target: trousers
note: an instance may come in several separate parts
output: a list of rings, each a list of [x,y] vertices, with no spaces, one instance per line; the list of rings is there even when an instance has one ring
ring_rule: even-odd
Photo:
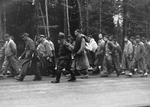
[[[10,66],[12,68],[14,72],[12,72],[12,74],[17,75],[19,72],[20,74],[21,69],[19,65],[18,61],[15,55],[10,56],[6,57],[3,63],[2,68],[3,74],[5,74]]]

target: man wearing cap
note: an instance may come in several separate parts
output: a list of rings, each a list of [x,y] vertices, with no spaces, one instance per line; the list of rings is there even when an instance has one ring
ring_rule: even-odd
[[[69,71],[71,72],[70,73],[71,75],[71,79],[69,81],[71,80],[72,82],[74,79],[74,82],[76,78],[75,77],[73,73],[72,75],[72,72],[70,70],[72,69],[70,69],[71,67],[71,57],[73,46],[70,45],[72,44],[70,44],[66,41],[64,33],[60,32],[59,35],[59,39],[58,37],[59,41],[58,39],[59,46],[58,53],[58,60],[56,74],[56,80],[50,82],[55,83],[59,83],[60,81],[62,70],[65,69]]]
[[[78,30],[75,30],[75,34],[76,38],[75,44],[73,52],[75,56],[74,55],[74,60],[72,66],[72,70],[75,71],[75,70],[80,72],[82,74],[81,78],[83,79],[88,78],[88,71],[89,65],[89,61],[87,57],[87,54],[85,50],[86,48],[85,49],[86,43],[86,37],[84,36],[83,35],[80,30],[76,29]]]
[[[123,72],[121,73],[125,74],[123,73],[127,73],[127,71],[130,71],[131,70],[131,66],[130,65],[132,60],[133,52],[133,46],[132,42],[127,38],[129,37],[125,37],[124,40],[124,44],[125,42],[124,47],[122,58],[122,66]],[[125,72],[125,71],[126,71],[126,72]]]
[[[104,38],[105,41],[104,54],[103,69],[103,71],[101,73],[101,77],[107,77],[112,73],[114,68],[113,63],[112,54],[114,47],[113,43],[111,38],[113,37],[108,37],[107,34]]]
[[[113,39],[113,46],[112,57],[114,68],[114,69],[116,72],[117,76],[119,76],[121,72],[121,67],[120,62],[121,64],[122,50],[120,44],[118,43],[115,37]]]
[[[11,38],[9,34],[5,34],[4,36],[6,41],[4,47],[5,60],[2,66],[3,74],[5,74],[7,70],[8,66],[12,67],[15,72],[13,72],[14,76],[18,74],[21,70],[18,65],[19,65],[17,59],[17,48],[15,43]]]
[[[94,72],[97,73],[99,72],[99,68],[100,66],[102,70],[103,61],[104,57],[104,52],[105,42],[103,38],[102,34],[99,34],[98,36],[99,40],[98,41],[98,45],[97,49],[95,53],[95,60],[94,64],[96,67]]]
[[[23,58],[24,62],[23,60],[22,69],[22,73],[21,71],[18,77],[16,77],[16,80],[21,81],[23,81],[29,69],[30,72],[32,67],[34,68],[34,71],[33,71],[35,75],[34,81],[41,80],[40,72],[37,70],[36,71],[37,67],[37,57],[35,55],[35,46],[34,41],[30,38],[28,33],[24,33],[22,36],[22,37],[25,42],[25,49],[21,56],[18,58],[21,59]]]
[[[48,40],[46,39],[44,35],[40,35],[40,43],[44,46],[44,54],[43,54],[44,59],[45,59],[46,63],[45,63],[46,65],[45,65],[45,71],[43,72],[44,73],[44,75],[50,75],[50,65],[52,61],[52,57],[53,57],[53,46],[52,47]],[[45,73],[44,73],[45,72]]]
[[[150,42],[147,38],[143,37],[142,40],[143,44],[144,42],[145,50],[145,57],[146,69],[148,73],[150,70]]]
[[[137,66],[138,73],[139,72],[143,74],[143,76],[147,76],[146,66],[145,61],[145,47],[143,42],[141,42],[140,37],[140,35],[137,35],[136,38],[136,45],[134,55],[134,65]],[[131,71],[129,74],[129,76],[132,76],[133,75]]]

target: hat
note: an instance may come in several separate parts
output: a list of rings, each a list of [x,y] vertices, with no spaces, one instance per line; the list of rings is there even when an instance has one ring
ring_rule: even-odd
[[[98,35],[101,40],[103,37],[101,33]]]
[[[133,35],[132,37],[131,35],[130,39],[134,39]]]
[[[106,35],[103,36],[107,38],[109,37],[106,33]]]
[[[139,39],[140,39],[140,35],[137,35],[136,38]]]
[[[59,34],[58,38],[63,39],[65,38],[65,34],[63,32],[59,32]]]
[[[30,35],[28,33],[24,33],[20,36],[23,38],[24,37],[28,37]]]
[[[143,35],[142,39],[146,39]]]
[[[10,37],[10,35],[6,33],[4,36],[5,37]]]
[[[45,35],[40,35],[40,39],[42,36],[44,39]]]
[[[90,35],[87,36],[91,38],[93,37],[91,33]]]
[[[59,32],[60,37],[61,36],[62,36],[66,35],[62,32]]]

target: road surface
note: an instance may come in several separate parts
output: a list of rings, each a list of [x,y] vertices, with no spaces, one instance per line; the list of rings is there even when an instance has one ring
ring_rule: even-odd
[[[150,107],[150,78],[139,78],[141,77],[129,78],[122,77],[118,78],[117,77],[103,78],[98,78],[100,77],[86,79],[82,80],[83,79],[78,79],[77,82],[72,83],[66,82],[65,76],[62,80],[60,84],[53,84],[49,82],[51,79],[44,77],[43,81],[35,82],[31,81],[33,77],[29,76],[28,76],[24,82],[17,82],[13,79],[10,79],[0,80],[0,107],[145,107]]]

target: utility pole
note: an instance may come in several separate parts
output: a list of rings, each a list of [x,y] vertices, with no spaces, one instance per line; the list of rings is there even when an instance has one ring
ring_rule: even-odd
[[[49,27],[49,23],[48,10],[48,0],[45,0],[45,6],[46,18],[46,26],[47,32],[47,36],[50,37]]]

